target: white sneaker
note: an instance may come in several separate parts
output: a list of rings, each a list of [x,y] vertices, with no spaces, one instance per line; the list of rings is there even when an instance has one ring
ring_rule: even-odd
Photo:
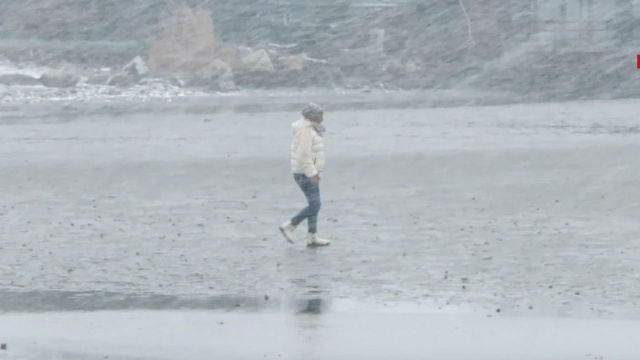
[[[317,235],[315,234],[309,233],[307,237],[307,246],[326,246],[330,244],[330,240],[317,237]]]
[[[287,241],[293,244],[294,242],[294,234],[293,234],[296,228],[297,227],[293,225],[292,226],[291,221],[287,221],[280,226],[279,229]]]

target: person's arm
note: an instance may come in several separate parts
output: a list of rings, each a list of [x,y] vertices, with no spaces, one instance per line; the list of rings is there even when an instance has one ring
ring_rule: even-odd
[[[309,128],[305,128],[300,130],[299,137],[299,141],[296,155],[301,164],[304,173],[307,177],[312,178],[318,175],[318,172],[315,166],[312,156],[313,134],[313,130]]]

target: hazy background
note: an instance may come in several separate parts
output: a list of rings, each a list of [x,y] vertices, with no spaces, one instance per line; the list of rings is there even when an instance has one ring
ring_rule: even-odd
[[[167,84],[155,86],[187,88],[215,92],[230,92],[245,89],[301,88],[414,90],[459,89],[499,92],[522,95],[528,101],[591,98],[628,98],[640,94],[636,60],[640,7],[635,0],[536,0],[342,1],[220,0],[214,1],[27,0],[3,2],[0,6],[0,54],[6,58],[0,84],[38,83],[32,79],[5,75],[18,72],[37,78],[51,69],[67,71],[63,81],[59,72],[42,81],[51,87],[69,87],[78,84],[115,85],[123,88],[150,84],[148,78],[160,78]],[[122,68],[137,56],[141,57],[131,66]],[[46,67],[34,72],[33,66]]]

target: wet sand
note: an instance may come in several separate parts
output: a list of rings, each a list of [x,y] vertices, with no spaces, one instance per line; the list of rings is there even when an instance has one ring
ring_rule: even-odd
[[[638,101],[600,101],[594,102],[439,109],[328,112],[326,141],[328,166],[322,185],[323,206],[319,226],[321,233],[335,240],[330,248],[312,250],[286,244],[276,227],[305,204],[289,173],[290,123],[297,119],[296,113],[91,116],[6,122],[0,125],[0,155],[2,159],[0,224],[2,261],[0,265],[0,302],[5,310],[105,309],[122,308],[124,303],[142,309],[146,303],[130,299],[169,295],[173,299],[153,308],[190,307],[188,299],[232,297],[240,303],[270,295],[271,301],[310,296],[371,301],[381,304],[404,301],[439,307],[464,306],[479,314],[519,315],[640,319],[637,308],[640,214]],[[87,291],[117,294],[96,308],[81,301]],[[205,302],[196,308],[216,308],[215,302]],[[66,293],[58,303],[46,299]]]

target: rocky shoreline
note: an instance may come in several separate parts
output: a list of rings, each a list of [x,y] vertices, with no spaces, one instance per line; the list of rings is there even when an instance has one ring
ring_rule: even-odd
[[[461,2],[440,2],[357,4],[348,1],[326,4],[320,14],[311,6],[265,3],[260,6],[246,7],[230,1],[213,5],[188,3],[169,5],[145,1],[135,5],[119,0],[108,0],[87,12],[63,2],[30,6],[17,3],[11,6],[30,27],[7,18],[0,27],[6,35],[0,43],[0,104],[29,104],[65,102],[145,103],[154,99],[168,104],[179,98],[194,98],[199,107],[228,108],[228,98],[252,98],[275,94],[290,100],[288,93],[301,93],[302,97],[315,92],[338,97],[349,96],[352,109],[377,107],[384,108],[506,104],[519,102],[562,101],[640,97],[640,74],[634,66],[636,51],[632,44],[616,45],[606,39],[587,46],[559,46],[544,28],[531,32],[529,24],[541,20],[534,17],[513,22],[510,14],[488,13],[482,9],[495,7],[484,1],[463,6]],[[352,98],[373,93],[396,94],[393,101],[377,98],[364,100],[367,106]],[[43,19],[52,17],[64,22],[39,26]],[[520,12],[513,4],[503,9]],[[91,24],[91,30],[80,28],[80,24]],[[330,100],[345,107],[343,100]],[[84,30],[83,37],[71,36]],[[259,109],[260,100],[251,99]],[[249,20],[253,26],[240,26]],[[269,111],[279,106],[262,107]]]
[[[461,91],[388,91],[376,90],[368,92],[357,90],[316,90],[294,91],[290,89],[267,91],[254,90],[230,93],[209,94],[181,89],[169,88],[162,90],[151,90],[147,87],[140,86],[132,89],[115,91],[101,87],[82,87],[71,90],[49,91],[33,87],[20,89],[12,88],[9,101],[5,98],[0,104],[0,117],[3,121],[31,119],[93,115],[144,114],[156,113],[171,114],[259,113],[288,111],[297,112],[307,102],[314,101],[322,104],[329,111],[397,109],[497,105],[525,102],[522,98],[511,94],[480,92],[471,90]]]
[[[515,103],[526,101],[522,97],[504,92],[490,92],[471,89],[451,90],[401,90],[382,87],[336,88],[331,89],[315,87],[300,88],[280,87],[265,89],[228,87],[226,90],[189,86],[177,77],[154,77],[150,75],[143,58],[137,57],[120,70],[107,69],[82,69],[69,64],[61,69],[54,69],[27,64],[18,65],[5,60],[0,62],[0,119],[32,118],[57,116],[135,113],[192,113],[297,111],[305,102],[312,101],[322,103],[329,111],[336,110],[442,107],[473,105],[491,105]]]
[[[620,77],[608,74],[597,84],[604,91],[588,91],[594,86],[587,86],[585,71],[580,72],[571,83],[579,92],[560,86],[553,86],[549,68],[537,68],[536,85],[512,72],[506,72],[502,67],[511,68],[510,64],[496,63],[494,67],[486,67],[482,76],[470,75],[455,87],[404,89],[381,83],[376,86],[354,85],[327,86],[287,82],[285,69],[274,72],[268,52],[261,50],[247,56],[253,60],[243,60],[246,65],[252,65],[254,70],[222,72],[217,75],[195,74],[186,77],[175,74],[157,74],[150,71],[143,57],[137,56],[121,68],[88,68],[66,63],[54,69],[30,63],[19,64],[0,58],[0,119],[6,120],[94,115],[109,115],[129,113],[194,113],[203,114],[225,112],[245,113],[250,112],[296,111],[307,101],[321,102],[328,110],[365,110],[497,105],[554,101],[633,98],[638,96],[638,88],[634,85],[638,78],[637,74],[628,77],[627,81],[614,81]],[[331,69],[328,65],[319,63],[312,59],[305,59],[306,64],[297,72],[316,66]],[[212,67],[225,70],[225,63],[215,60]]]

